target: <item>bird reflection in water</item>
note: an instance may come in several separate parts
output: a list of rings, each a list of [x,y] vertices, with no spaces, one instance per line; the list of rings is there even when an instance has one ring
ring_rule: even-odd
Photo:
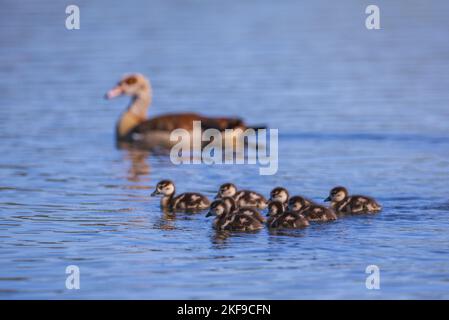
[[[228,231],[216,230],[214,230],[211,235],[211,240],[213,244],[221,244],[226,243],[226,241],[231,235],[232,234]]]
[[[211,234],[211,240],[212,244],[218,246],[215,248],[220,248],[220,245],[223,245],[227,243],[228,239],[230,239],[233,237],[237,238],[240,237],[252,236],[260,232],[261,232],[261,230],[247,231],[238,231],[220,230],[216,230],[214,229]]]
[[[285,237],[283,236],[297,238],[302,238],[306,235],[305,234],[306,231],[302,229],[269,229],[268,232],[270,236],[274,236],[269,238],[271,239],[269,240],[275,240],[277,236],[278,237]]]
[[[127,180],[134,182],[138,182],[144,180],[149,180],[149,178],[145,179],[141,178],[150,174],[150,166],[147,160],[151,151],[134,148],[128,148],[123,151],[125,151],[125,159],[130,162],[131,165],[128,171]]]
[[[172,212],[165,210],[163,210],[161,215],[159,219],[155,222],[154,227],[161,230],[172,231],[170,230],[175,230],[177,229],[176,225],[175,227],[176,215]]]

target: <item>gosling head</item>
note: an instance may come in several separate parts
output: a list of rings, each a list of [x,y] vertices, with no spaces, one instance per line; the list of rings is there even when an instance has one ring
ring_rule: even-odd
[[[342,201],[348,197],[348,192],[346,188],[341,186],[336,186],[338,187],[334,187],[330,192],[329,195],[324,201],[338,202]]]
[[[281,203],[285,203],[287,202],[289,198],[289,194],[287,190],[285,188],[281,187],[275,187],[270,193],[270,201],[280,201]]]
[[[236,194],[237,190],[236,186],[234,184],[230,183],[224,183],[226,184],[222,184],[219,189],[217,194],[216,199],[226,197],[232,197]]]
[[[144,94],[151,93],[151,86],[147,78],[141,74],[135,73],[137,74],[132,74],[124,76],[118,83],[115,87],[108,91],[105,96],[106,99],[112,99],[122,95],[126,95],[134,97]]]
[[[290,198],[288,202],[288,207],[290,211],[294,212],[298,212],[307,206],[306,205],[307,201],[303,197],[299,196],[294,196]]]
[[[163,180],[159,182],[158,182],[154,191],[151,195],[152,196],[160,195],[169,196],[173,195],[175,191],[175,187],[173,182],[169,180]]]
[[[268,211],[267,216],[274,216],[278,214],[282,214],[284,211],[284,207],[282,202],[278,201],[270,201],[268,204]]]
[[[208,213],[207,212],[206,217],[208,217],[214,215],[218,217],[219,217],[229,212],[229,205],[225,200],[221,199],[217,200],[216,200],[211,203]]]

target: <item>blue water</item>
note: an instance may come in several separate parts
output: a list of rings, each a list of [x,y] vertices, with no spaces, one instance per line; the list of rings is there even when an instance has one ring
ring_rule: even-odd
[[[97,298],[232,298],[236,299],[377,298],[449,298],[449,55],[447,1],[375,1],[381,10],[381,30],[368,31],[365,27],[367,1],[249,1],[76,1],[81,11],[81,30],[65,30],[65,4],[52,1],[2,1],[0,22],[0,298],[88,299]],[[168,158],[141,151],[117,150],[112,139],[115,121],[128,102],[125,98],[112,101],[102,101],[102,96],[124,73],[137,71],[151,77],[155,99],[149,115],[175,111],[195,111],[210,115],[238,115],[250,122],[279,129],[279,172],[272,176],[259,176],[257,166],[237,165],[173,165]],[[335,184],[345,185],[353,192],[374,196],[384,205],[384,212],[374,216],[350,217],[326,224],[315,224],[304,230],[274,233],[263,230],[254,234],[216,235],[204,214],[167,216],[160,213],[158,200],[148,197],[156,182],[164,178],[174,179],[179,191],[198,191],[212,197],[221,183],[229,182],[267,194],[273,186],[281,185],[320,202]],[[365,267],[374,264],[380,268],[380,291],[365,288]],[[67,265],[80,267],[80,290],[65,289]]]

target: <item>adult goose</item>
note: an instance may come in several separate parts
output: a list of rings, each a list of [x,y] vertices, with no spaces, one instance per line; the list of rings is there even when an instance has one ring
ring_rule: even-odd
[[[245,130],[247,127],[241,119],[229,117],[208,117],[193,113],[180,113],[166,114],[151,118],[147,115],[148,109],[152,102],[152,90],[150,82],[146,77],[141,74],[131,74],[123,77],[116,86],[107,92],[105,98],[110,99],[120,96],[126,95],[131,97],[131,103],[121,116],[116,126],[116,138],[118,143],[135,143],[149,148],[156,147],[170,147],[178,141],[170,141],[170,133],[176,129],[184,129],[189,132],[193,130],[193,121],[201,121],[201,130],[212,129],[216,129],[220,131],[227,129],[240,129]]]

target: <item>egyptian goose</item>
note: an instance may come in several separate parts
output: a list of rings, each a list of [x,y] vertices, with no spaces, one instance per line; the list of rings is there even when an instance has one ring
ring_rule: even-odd
[[[255,210],[250,208],[231,209],[236,207],[233,199],[229,197],[225,197],[225,198],[213,201],[206,216],[207,217],[214,215],[216,216],[213,223],[214,229],[222,231],[224,230],[231,231],[255,231],[263,228],[263,221],[260,221],[255,214]],[[254,212],[248,212],[253,210]]]
[[[337,215],[333,212],[333,210],[309,201],[301,196],[294,196],[289,199],[288,204],[289,211],[301,214],[310,221],[329,221],[337,219]]]
[[[184,211],[191,212],[203,210],[209,208],[210,202],[207,197],[199,193],[189,192],[180,194],[175,196],[175,186],[173,182],[169,180],[161,180],[157,185],[154,191],[151,195],[152,196],[162,195],[161,202],[161,207],[163,210],[176,211]]]
[[[324,201],[331,201],[331,206],[337,213],[344,214],[352,214],[375,213],[382,211],[382,206],[373,198],[361,195],[355,195],[349,196],[347,189],[341,186],[337,186],[332,189],[328,197]]]
[[[271,190],[270,195],[269,201],[278,201],[283,204],[284,208],[287,209],[288,205],[288,201],[290,196],[288,191],[286,188],[280,187],[275,187],[275,188]]]
[[[225,197],[232,197],[236,202],[238,207],[245,207],[261,209],[265,209],[267,206],[267,201],[264,196],[256,192],[248,190],[237,190],[237,187],[232,183],[226,183],[221,185],[215,198],[217,199]]]
[[[233,198],[235,197],[226,196],[224,197],[217,198],[217,200],[223,200],[223,201],[229,208],[229,212],[232,213],[238,212],[244,214],[248,215],[263,223],[265,222],[265,218],[253,207],[244,206],[240,206],[238,202]]]
[[[284,202],[283,204],[281,201],[274,200],[276,201],[271,201],[268,205],[268,212],[267,216],[269,217],[267,221],[267,226],[271,229],[290,229],[303,228],[309,226],[309,222],[302,214],[288,211],[285,210]]]
[[[284,205],[284,209],[287,210],[288,208],[288,204],[290,197],[290,195],[287,189],[282,187],[275,187],[275,188],[271,190],[270,195],[269,201],[278,201],[282,203]],[[304,198],[306,202],[307,206],[313,202],[311,200]]]
[[[131,103],[122,115],[119,120],[116,127],[116,138],[118,142],[133,143],[139,143],[149,148],[159,146],[168,147],[177,142],[170,142],[170,132],[175,129],[185,129],[188,131],[193,131],[193,121],[201,121],[201,130],[216,129],[221,131],[228,129],[235,129],[240,128],[245,131],[246,126],[242,120],[238,118],[216,117],[207,117],[194,113],[180,113],[166,114],[149,119],[147,113],[148,109],[152,102],[152,90],[150,82],[146,77],[141,74],[131,74],[123,77],[116,86],[106,93],[105,98],[110,99],[120,96],[126,95],[131,97]]]

